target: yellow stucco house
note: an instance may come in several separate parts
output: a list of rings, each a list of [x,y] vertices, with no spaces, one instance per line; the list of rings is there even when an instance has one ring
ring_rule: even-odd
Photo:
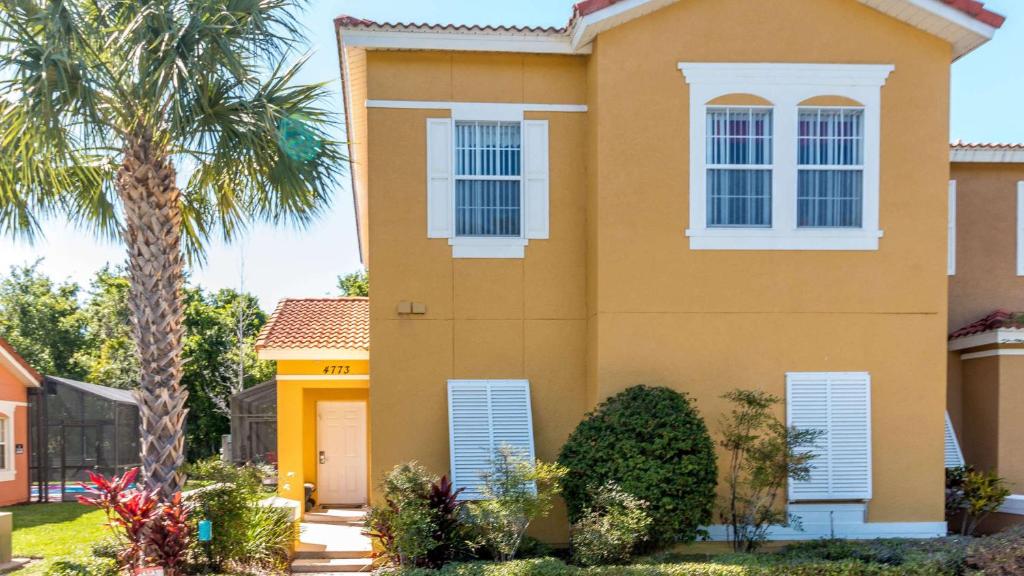
[[[589,0],[578,3],[566,28],[481,27],[379,23],[346,16],[336,19],[361,255],[373,273],[373,300],[299,300],[282,302],[260,344],[261,357],[279,360],[279,494],[298,501],[304,483],[315,483],[320,503],[358,505],[374,500],[374,485],[392,465],[415,459],[473,493],[485,452],[506,441],[551,461],[584,414],[603,399],[636,384],[663,385],[692,395],[712,430],[726,406],[720,395],[733,388],[760,388],[785,397],[788,422],[828,432],[810,480],[789,485],[789,510],[803,519],[803,531],[777,530],[774,539],[945,535],[943,481],[947,340],[947,212],[950,63],[990,40],[1003,19],[972,0]],[[563,512],[539,527],[541,538],[567,541]]]

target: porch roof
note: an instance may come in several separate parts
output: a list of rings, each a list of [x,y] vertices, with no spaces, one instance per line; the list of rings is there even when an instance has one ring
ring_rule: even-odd
[[[369,352],[369,335],[370,319],[368,298],[346,297],[334,298],[283,299],[261,332],[255,347],[262,357],[269,357],[268,351],[306,351]]]

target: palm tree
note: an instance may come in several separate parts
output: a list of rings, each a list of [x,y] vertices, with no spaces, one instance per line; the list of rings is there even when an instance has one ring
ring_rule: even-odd
[[[140,357],[141,454],[146,485],[166,497],[181,489],[187,393],[181,387],[183,264],[189,259],[202,259],[204,243],[216,233],[230,240],[252,221],[308,223],[324,209],[345,160],[341,144],[328,136],[335,128],[329,111],[322,106],[328,93],[323,85],[298,85],[294,77],[306,58],[292,58],[303,37],[297,18],[299,0],[0,0],[0,232],[30,239],[39,234],[41,220],[58,217],[105,236],[122,238],[128,252],[134,334]]]

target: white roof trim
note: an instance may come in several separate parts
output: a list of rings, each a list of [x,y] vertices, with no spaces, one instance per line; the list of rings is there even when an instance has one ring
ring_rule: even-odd
[[[951,351],[963,350],[980,346],[996,344],[1024,344],[1024,329],[998,329],[962,337],[949,341],[948,348]]]
[[[306,348],[260,348],[257,353],[258,358],[262,360],[369,360],[369,351],[352,349]]]
[[[675,3],[680,0],[624,0],[577,19],[570,30],[562,33],[538,33],[456,29],[435,30],[403,29],[388,29],[381,27],[342,27],[345,45],[376,49],[443,50],[567,54],[590,54],[592,49],[591,43],[601,33]],[[955,61],[991,39],[996,29],[938,0],[857,0],[863,4],[929,33],[944,39],[952,44]]]
[[[0,347],[0,356],[11,368],[14,373],[26,386],[38,388],[40,384],[33,374],[29,371],[3,347]]]
[[[578,51],[571,46],[568,36],[564,34],[548,34],[505,32],[493,32],[474,30],[435,30],[429,31],[391,30],[368,28],[342,28],[342,40],[345,45],[374,49],[415,50],[435,50],[556,54],[589,54],[592,49],[588,46]]]
[[[954,146],[951,150],[951,162],[958,163],[1024,163],[1024,148],[996,147],[974,148],[976,147],[958,147]]]

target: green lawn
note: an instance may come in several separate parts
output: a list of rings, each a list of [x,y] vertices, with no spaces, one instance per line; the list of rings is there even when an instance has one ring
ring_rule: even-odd
[[[15,557],[42,557],[43,561],[37,561],[24,570],[17,572],[19,576],[31,576],[43,574],[49,564],[56,560],[90,556],[92,544],[108,533],[104,526],[105,518],[101,511],[76,503],[54,503],[50,504],[32,504],[0,508],[0,512],[13,512],[13,552]]]

